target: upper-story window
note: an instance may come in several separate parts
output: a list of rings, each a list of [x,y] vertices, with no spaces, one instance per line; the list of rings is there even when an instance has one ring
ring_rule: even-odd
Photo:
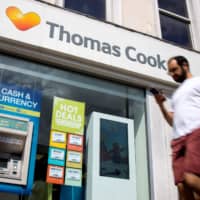
[[[159,11],[160,17],[161,28],[162,38],[175,43],[179,45],[191,48],[192,46],[191,36],[190,29],[190,22],[191,24],[190,18],[189,18],[187,9],[186,0],[158,0]]]
[[[38,0],[44,2],[45,2],[56,5],[56,6],[68,8],[72,10],[74,10],[86,15],[94,17],[100,20],[102,20],[109,21],[120,25],[122,22],[122,12],[121,14],[122,9],[122,5],[121,5],[123,0]]]
[[[76,10],[85,14],[87,14],[91,16],[93,16],[101,20],[105,20],[106,16],[106,0],[64,0],[64,6],[71,9]]]

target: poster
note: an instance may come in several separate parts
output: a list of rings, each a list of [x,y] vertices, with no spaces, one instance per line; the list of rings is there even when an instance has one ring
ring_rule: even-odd
[[[54,131],[52,130],[50,134],[50,138],[49,145],[53,147],[61,148],[65,149],[66,148],[66,144],[67,140],[66,133],[62,132]]]
[[[68,150],[72,150],[80,152],[83,152],[83,136],[81,135],[68,134],[67,146]]]
[[[46,178],[48,183],[59,184],[63,184],[64,182],[64,167],[51,165],[48,165],[47,174],[47,178]]]
[[[60,166],[64,166],[65,164],[65,157],[66,151],[67,150],[58,148],[50,147],[49,150],[48,160],[48,164],[56,165]]]
[[[2,121],[0,126],[10,128],[21,131],[26,130],[26,123],[22,122],[16,119],[24,118],[29,122],[33,124],[32,137],[30,154],[29,165],[28,169],[27,174],[23,174],[27,179],[25,185],[21,186],[23,185],[13,183],[8,187],[6,183],[0,183],[0,191],[5,192],[10,192],[24,194],[29,194],[31,191],[33,183],[35,165],[37,148],[38,134],[40,114],[41,96],[40,91],[14,85],[0,83],[0,113],[4,116],[8,116],[8,118],[5,122],[5,117],[3,121]],[[19,139],[14,141],[10,138],[9,142],[15,142],[15,146],[20,142]],[[25,173],[25,170],[21,172]],[[8,184],[9,182],[11,180],[8,180]]]
[[[80,169],[70,168],[66,168],[65,181],[65,185],[73,186],[77,186],[80,187],[82,183],[82,170]]]
[[[49,145],[48,163],[47,178],[47,182],[51,183],[60,184],[65,184],[73,186],[81,186],[82,168],[82,159],[84,127],[85,117],[85,103],[71,100],[58,97],[54,97],[52,113],[51,129]],[[65,176],[61,173],[65,169]],[[72,149],[74,151],[68,151]],[[59,171],[60,173],[54,173]],[[62,166],[63,168],[58,167]]]
[[[53,109],[52,120],[52,129],[55,130],[83,135],[84,128],[85,114],[85,103],[76,101],[68,100],[70,99],[65,99],[57,97],[54,97]]]

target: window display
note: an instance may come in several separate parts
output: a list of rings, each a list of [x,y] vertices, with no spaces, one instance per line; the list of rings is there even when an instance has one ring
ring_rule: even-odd
[[[93,111],[105,113],[128,118],[134,119],[134,126],[136,146],[136,158],[139,157],[138,162],[136,162],[137,173],[140,180],[138,184],[142,183],[141,188],[146,188],[145,191],[148,191],[148,165],[146,138],[145,105],[145,97],[144,90],[113,82],[96,78],[81,74],[76,73],[61,69],[56,66],[48,66],[3,55],[0,55],[0,84],[11,84],[23,88],[40,91],[42,100],[41,102],[40,119],[37,144],[37,155],[34,182],[46,182],[46,177],[47,173],[49,146],[62,149],[68,145],[70,146],[70,151],[78,151],[84,153],[81,159],[82,165],[82,174],[80,174],[80,168],[69,168],[69,170],[58,168],[56,171],[64,172],[63,179],[60,181],[65,184],[65,178],[72,184],[77,184],[80,189],[76,193],[78,200],[83,200],[85,187],[86,183],[85,179],[87,175],[86,154],[87,149],[84,137],[76,137],[84,135],[73,134],[66,139],[64,131],[55,130],[51,131],[53,101],[55,96],[64,99],[68,99],[85,103],[85,122],[83,127],[80,127],[85,133],[90,115]],[[123,131],[118,132],[119,138],[111,143],[107,148],[113,156],[108,159],[118,165],[119,158],[115,157],[113,149],[118,149],[118,142],[121,148],[120,152],[123,162],[123,166],[117,170],[126,170],[118,176],[121,180],[130,178],[128,162],[126,158],[127,149],[126,148],[127,142],[125,138],[122,142],[120,138],[126,135],[126,129],[123,124],[119,124],[119,127],[123,127]],[[53,183],[50,197],[54,200],[59,200],[63,195],[68,196],[65,187]],[[60,161],[59,159],[54,159],[57,152],[53,150],[53,163]],[[114,139],[114,136],[109,136],[108,141]],[[137,150],[142,144],[142,151]],[[66,163],[67,152],[65,152],[65,161]],[[69,192],[71,186],[67,186]],[[108,172],[102,171],[104,175]],[[102,162],[102,167],[106,163]],[[77,122],[79,118],[75,117]],[[140,145],[137,147],[137,141]],[[54,168],[48,172],[54,171]],[[64,154],[61,153],[59,158]],[[114,177],[119,172],[115,173]],[[106,135],[102,135],[104,138]],[[147,184],[144,186],[144,182]]]

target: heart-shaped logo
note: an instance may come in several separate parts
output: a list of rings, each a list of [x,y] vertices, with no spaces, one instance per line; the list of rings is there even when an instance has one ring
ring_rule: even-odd
[[[33,12],[29,12],[24,14],[21,12],[21,10],[16,7],[12,6],[11,6],[6,9],[6,13],[8,17],[11,21],[16,27],[18,29],[22,31],[24,31],[34,27],[38,25],[38,23],[39,25],[41,20],[39,15]]]

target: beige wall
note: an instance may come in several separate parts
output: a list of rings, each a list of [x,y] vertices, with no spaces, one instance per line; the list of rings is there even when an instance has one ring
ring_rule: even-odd
[[[123,0],[122,3],[122,26],[128,27],[138,31],[152,35],[157,36],[159,35],[156,26],[157,28],[157,21],[156,10],[155,5],[156,1],[150,0]]]
[[[107,20],[125,27],[132,29],[155,36],[159,36],[160,35],[158,27],[159,22],[158,19],[158,13],[156,7],[156,0],[108,0],[106,1],[107,11]],[[63,6],[63,4],[64,0],[42,0],[50,3],[55,4],[59,6]]]

